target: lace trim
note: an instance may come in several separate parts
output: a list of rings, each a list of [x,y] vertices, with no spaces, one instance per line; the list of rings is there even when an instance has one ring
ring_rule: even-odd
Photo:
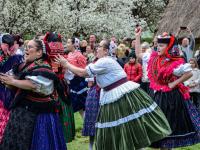
[[[100,105],[104,105],[107,104],[112,103],[119,100],[123,95],[132,91],[138,88],[140,85],[134,82],[130,81],[127,82],[109,91],[107,91],[107,92],[102,89],[101,88],[100,99]]]
[[[97,122],[99,123],[96,123],[96,126],[95,124],[96,128],[108,128],[115,127],[128,122],[138,118],[147,113],[150,113],[155,110],[155,109],[158,105],[154,102],[152,105],[147,108],[142,109],[140,110],[136,113],[132,114],[128,116],[115,121],[109,122],[101,123]]]

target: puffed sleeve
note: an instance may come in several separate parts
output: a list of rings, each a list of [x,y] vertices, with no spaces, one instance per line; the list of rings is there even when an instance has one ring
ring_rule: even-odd
[[[109,64],[107,63],[102,59],[99,59],[96,63],[92,64],[94,63],[90,63],[86,68],[88,75],[91,76],[103,74],[105,74],[107,70],[107,67],[105,67]]]
[[[45,95],[49,95],[53,93],[54,89],[54,85],[53,80],[47,78],[39,75],[37,76],[27,76],[25,77],[26,79],[31,81],[35,86],[36,84],[36,90],[35,88],[34,92],[39,93]]]
[[[191,64],[187,63],[185,64],[181,64],[178,68],[174,69],[173,74],[176,76],[182,76],[184,73],[192,71]]]

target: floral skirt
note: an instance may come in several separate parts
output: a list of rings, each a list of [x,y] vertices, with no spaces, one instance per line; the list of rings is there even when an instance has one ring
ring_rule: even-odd
[[[85,114],[84,123],[82,133],[83,136],[95,136],[95,124],[97,120],[97,117],[100,105],[99,107],[99,99],[100,93],[96,86],[92,86],[88,92],[88,95],[86,99]]]
[[[96,125],[97,130],[96,135],[96,150],[129,150],[127,149],[133,150],[143,148],[149,146],[153,142],[160,140],[171,134],[171,130],[167,121],[166,117],[157,105],[144,91],[138,88],[125,94],[117,100],[111,103],[100,106],[100,110]]]

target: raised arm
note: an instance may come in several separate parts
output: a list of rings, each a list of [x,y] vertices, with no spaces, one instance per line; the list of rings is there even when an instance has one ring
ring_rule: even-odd
[[[190,44],[190,49],[193,50],[194,50],[195,44],[195,40],[194,36],[189,28],[187,28],[188,33],[189,32],[190,43],[189,46]]]
[[[137,58],[142,59],[143,55],[141,47],[141,40],[140,42],[141,39],[142,29],[143,28],[139,27],[135,29],[135,36],[136,40],[135,47],[135,51]]]
[[[179,36],[180,32],[181,32],[181,29],[180,26],[176,34],[175,35],[175,36],[178,40]]]

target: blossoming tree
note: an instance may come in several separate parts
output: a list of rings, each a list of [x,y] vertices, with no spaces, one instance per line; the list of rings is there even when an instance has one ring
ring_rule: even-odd
[[[93,33],[100,37],[110,36],[114,35],[117,37],[132,36],[135,24],[139,22],[141,24],[145,26],[151,25],[151,21],[147,19],[150,18],[151,12],[147,11],[148,8],[155,6],[159,8],[164,6],[164,0],[154,0],[152,1],[146,0],[92,0],[94,1],[87,0],[0,0],[0,32],[37,32],[56,31],[61,33],[65,35],[65,36],[80,35],[86,36]],[[154,18],[151,16],[151,20]]]

